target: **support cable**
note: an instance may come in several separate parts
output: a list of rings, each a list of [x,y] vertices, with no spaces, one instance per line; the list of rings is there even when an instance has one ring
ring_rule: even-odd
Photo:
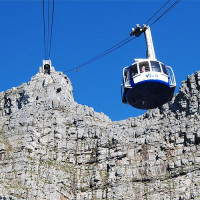
[[[49,38],[50,32],[49,34],[50,30],[49,31],[50,23],[50,0],[48,0],[48,6],[47,4],[48,8],[47,22],[47,55],[48,57],[49,47]]]
[[[50,41],[49,54],[49,58],[50,60],[51,53],[52,39],[53,28],[54,16],[54,12],[55,0],[53,0],[53,6],[52,11],[52,15],[51,28]]]
[[[74,70],[78,71],[78,69],[91,63],[103,57],[113,51],[119,48],[119,44],[120,46],[120,47],[124,45],[123,41],[124,42],[126,41],[127,44],[129,42],[128,38],[129,39],[132,37],[130,36],[126,38],[110,48],[109,48],[103,52],[94,57],[87,61],[79,65],[78,66],[68,70],[64,71],[65,72],[73,71]],[[133,40],[132,38],[131,40]]]
[[[150,23],[148,22],[152,20],[151,19],[154,17],[166,6],[171,0],[169,0],[162,6],[161,7],[161,8],[156,11],[145,23],[146,24]]]
[[[45,24],[45,7],[44,0],[43,1],[43,21],[44,35],[44,56],[46,60],[46,38],[45,35],[46,37]]]
[[[55,0],[53,0],[52,9],[51,11],[51,9],[50,0],[48,0],[48,2],[46,6],[45,5],[45,0],[43,0],[43,19],[44,35],[44,59],[50,59],[51,52],[52,46],[52,38],[53,30],[54,14]],[[45,6],[47,9],[46,13],[45,11]],[[51,21],[50,19],[51,17]]]
[[[173,8],[183,0],[177,0],[166,10],[165,11],[165,12],[160,15],[155,21],[150,24],[151,27],[153,24],[154,24],[161,18],[166,14]]]
[[[122,41],[120,42],[116,45],[108,49],[102,53],[91,59],[86,62],[83,63],[79,65],[78,66],[68,70],[64,71],[65,72],[69,72],[75,70],[77,72],[80,68],[92,63],[107,55],[123,46],[136,38],[137,37],[134,37],[128,40],[127,39],[131,37],[129,37],[123,40],[124,42],[123,44]]]
[[[108,49],[104,51],[96,56],[81,64],[71,69],[64,71],[65,72],[75,71],[74,70],[77,72],[79,68],[83,67],[94,62],[110,53],[116,50],[121,47],[130,42],[136,38],[136,36],[130,39],[131,35],[120,42]],[[183,0],[176,0],[171,6],[160,15],[157,19],[152,22],[150,26],[152,26],[154,24],[162,17],[166,14],[174,7]],[[147,21],[146,24],[153,19],[153,17],[159,13],[171,0],[168,0],[165,4],[161,6],[161,8],[156,11]]]

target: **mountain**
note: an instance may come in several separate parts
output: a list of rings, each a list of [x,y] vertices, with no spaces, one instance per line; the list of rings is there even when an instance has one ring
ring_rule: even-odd
[[[32,200],[87,200],[91,199],[126,200],[143,199],[153,200],[161,199],[165,200],[169,199],[178,200],[200,199],[200,71],[193,74],[183,81],[178,93],[174,97],[172,101],[159,108],[151,110],[138,117],[125,120],[112,122],[105,114],[96,112],[91,108],[79,104],[74,101],[72,85],[67,76],[51,67],[50,74],[44,72],[42,68],[30,81],[0,94],[0,199],[9,200],[27,199]]]

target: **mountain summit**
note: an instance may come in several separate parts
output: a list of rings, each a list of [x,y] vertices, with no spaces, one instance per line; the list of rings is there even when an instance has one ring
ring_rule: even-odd
[[[0,199],[11,200],[25,199],[36,200],[62,200],[103,199],[130,200],[139,199],[168,199],[179,200],[200,199],[200,76],[200,71],[187,77],[187,81],[183,81],[178,93],[172,101],[159,108],[151,110],[139,117],[113,122],[105,114],[96,112],[91,108],[79,104],[74,101],[72,90],[72,85],[67,76],[51,67],[50,73],[46,73],[43,68],[28,82],[0,94],[0,195]]]

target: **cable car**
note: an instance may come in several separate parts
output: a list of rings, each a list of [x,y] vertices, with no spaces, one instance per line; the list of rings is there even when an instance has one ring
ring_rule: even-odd
[[[176,82],[173,70],[171,67],[165,65],[161,62],[156,59],[150,28],[149,26],[144,25],[141,27],[138,25],[136,25],[136,29],[132,29],[131,35],[138,37],[143,33],[144,33],[146,41],[147,49],[147,54],[146,59],[135,59],[135,62],[130,66],[125,67],[123,70],[122,93],[122,102],[130,105],[136,108],[141,109],[152,109],[160,106],[166,103],[172,99],[176,85]]]

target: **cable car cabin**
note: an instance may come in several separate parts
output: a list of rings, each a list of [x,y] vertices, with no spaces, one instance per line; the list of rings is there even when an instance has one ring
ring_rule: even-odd
[[[130,66],[124,68],[123,71],[122,95],[122,102],[130,105],[136,108],[143,109],[152,109],[158,107],[171,100],[173,96],[176,84],[176,83],[173,71],[171,67],[167,66],[160,62],[156,60],[146,59],[137,59],[135,63]]]
[[[133,28],[130,36],[134,35],[138,38],[144,32],[147,48],[147,52],[146,59],[135,59],[135,63],[130,66],[124,68],[123,71],[122,96],[122,102],[126,104],[130,104],[132,106],[136,108],[143,109],[152,109],[158,107],[171,100],[173,96],[176,85],[175,77],[172,68],[163,64],[156,59],[150,28],[144,24],[141,28],[138,24],[135,29]]]

